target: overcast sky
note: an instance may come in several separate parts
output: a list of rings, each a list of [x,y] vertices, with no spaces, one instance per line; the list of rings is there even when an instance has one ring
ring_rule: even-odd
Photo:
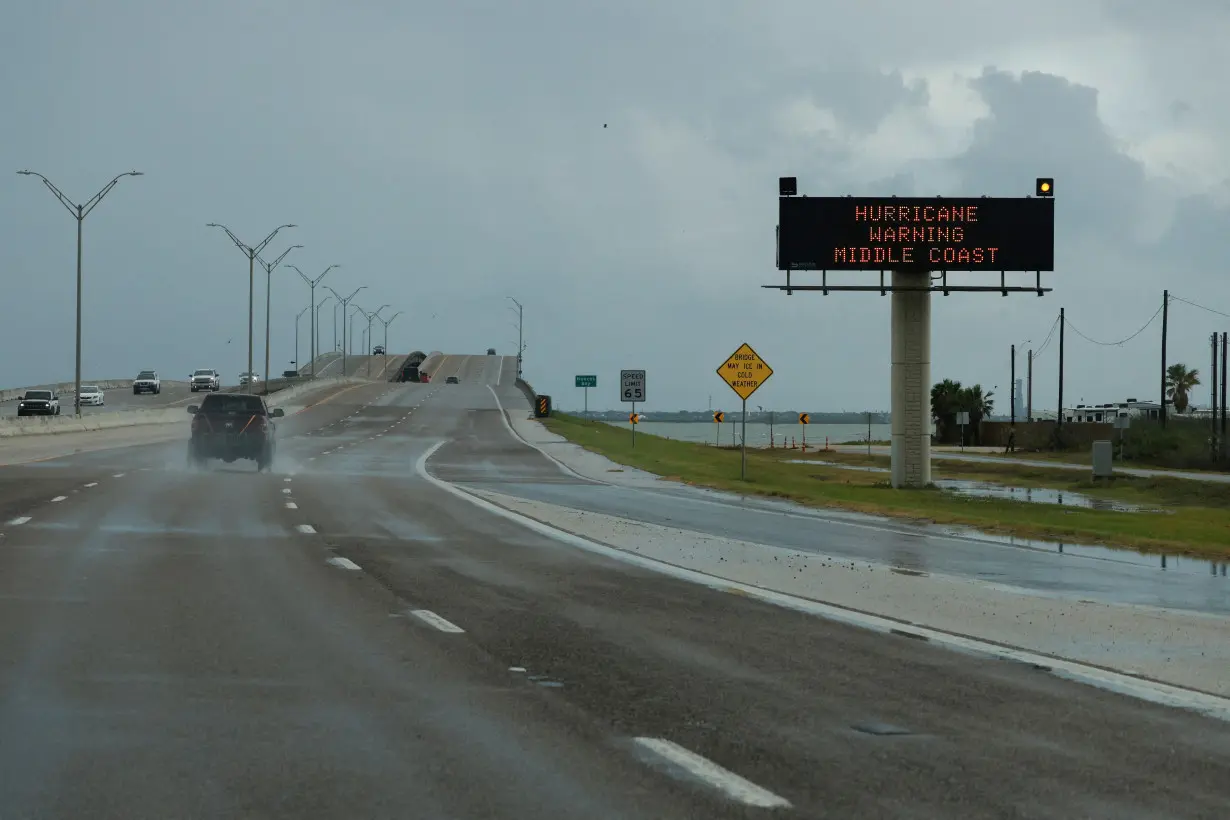
[[[983,0],[798,0],[337,1],[8,0],[0,13],[0,277],[0,388],[70,378],[73,372],[74,220],[26,168],[42,172],[76,200],[86,200],[117,173],[135,168],[146,176],[122,180],[85,222],[85,377],[125,378],[148,366],[180,379],[195,367],[218,367],[232,382],[246,362],[247,262],[213,220],[254,243],[285,222],[266,258],[303,243],[288,259],[313,275],[338,262],[325,281],[344,293],[366,284],[358,304],[406,311],[389,329],[392,350],[516,351],[512,295],[525,306],[526,377],[564,407],[580,405],[574,374],[597,374],[590,407],[616,406],[619,368],[648,368],[649,411],[738,404],[714,370],[745,340],[777,371],[750,403],[781,408],[874,409],[889,405],[889,297],[782,293],[759,288],[784,281],[773,265],[777,177],[795,175],[804,194],[1028,195],[1037,175],[1057,178],[1056,273],[1044,277],[1053,294],[934,296],[933,375],[1007,390],[1010,344],[1041,346],[1062,305],[1068,313],[1066,400],[1096,402],[1157,396],[1160,320],[1123,347],[1094,346],[1134,334],[1160,308],[1163,290],[1230,314],[1225,230],[1230,223],[1229,7],[1221,0],[1002,3]],[[1179,302],[1171,308],[1170,357],[1208,373],[1210,333],[1230,329],[1230,319]],[[293,360],[295,314],[308,304],[307,288],[291,270],[274,271],[272,371]],[[1054,405],[1058,343],[1055,337],[1035,364],[1035,407]],[[263,341],[263,287],[258,286],[258,339]],[[332,344],[332,313],[325,307],[325,345]]]

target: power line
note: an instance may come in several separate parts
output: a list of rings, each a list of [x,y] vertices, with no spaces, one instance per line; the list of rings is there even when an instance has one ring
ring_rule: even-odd
[[[1035,360],[1037,359],[1050,343],[1059,324],[1059,316],[1057,315],[1047,335],[1038,349],[1035,350],[1033,356]]]
[[[1197,308],[1226,318],[1230,318],[1230,314],[1204,306],[1200,304],[1190,301],[1171,293],[1169,297],[1171,301],[1178,301]]]
[[[1104,342],[1093,339],[1082,332],[1069,320],[1067,322],[1068,326],[1080,337],[1093,344],[1101,346],[1119,346],[1135,338],[1145,331],[1157,318],[1161,313],[1163,308],[1159,307],[1147,322],[1131,335],[1123,339],[1112,342]]]

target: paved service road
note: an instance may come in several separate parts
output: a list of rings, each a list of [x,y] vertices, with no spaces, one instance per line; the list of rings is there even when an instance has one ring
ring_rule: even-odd
[[[508,407],[527,413],[510,357],[457,357],[442,361],[433,384],[372,384],[352,388],[281,422],[279,464],[267,475],[242,462],[189,472],[182,441],[83,454],[0,469],[0,523],[0,557],[0,806],[12,817],[576,818],[925,817],[1224,817],[1230,809],[1230,726],[1066,681],[1027,666],[960,655],[916,640],[864,631],[662,576],[577,549],[479,508],[417,475],[415,463],[444,440],[425,466],[445,481],[498,483],[506,493],[540,485],[584,487],[507,433],[488,384]]]

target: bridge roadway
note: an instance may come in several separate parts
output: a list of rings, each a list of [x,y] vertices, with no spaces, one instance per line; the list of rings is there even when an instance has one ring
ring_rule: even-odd
[[[597,491],[510,435],[494,402],[525,414],[511,358],[447,356],[430,384],[375,383],[352,387],[279,423],[279,464],[267,475],[242,462],[188,471],[182,439],[0,467],[0,805],[6,817],[524,818],[983,817],[1225,817],[1230,795],[1230,731],[1224,723],[1063,680],[1028,667],[959,654],[913,639],[865,631],[678,580],[583,551],[473,505],[418,474],[416,463],[446,482],[498,484],[506,494],[545,486]]]

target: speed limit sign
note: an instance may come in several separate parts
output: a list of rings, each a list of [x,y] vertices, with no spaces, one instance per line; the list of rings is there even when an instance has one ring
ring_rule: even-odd
[[[646,370],[621,370],[620,386],[621,394],[621,400],[625,402],[642,403],[646,401]]]

